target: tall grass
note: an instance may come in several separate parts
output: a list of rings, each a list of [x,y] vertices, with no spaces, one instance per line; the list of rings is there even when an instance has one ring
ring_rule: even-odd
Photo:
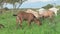
[[[28,27],[26,22],[28,21],[23,21],[23,29],[20,28],[20,26],[18,26],[18,29],[14,29],[16,28],[16,16],[15,18],[12,14],[14,13],[8,12],[7,12],[3,14],[0,14],[0,24],[2,24],[6,27],[1,29],[0,30],[0,34],[60,34],[60,15],[56,16],[54,20],[55,23],[56,21],[56,24],[51,23],[53,24],[49,24],[50,20],[49,22],[49,19],[42,20],[43,24],[40,26],[39,26],[36,24],[32,22],[31,26],[29,27]]]

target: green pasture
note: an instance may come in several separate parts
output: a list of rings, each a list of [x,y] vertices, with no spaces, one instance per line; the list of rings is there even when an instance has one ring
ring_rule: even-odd
[[[14,12],[8,11],[2,14],[0,14],[0,24],[2,24],[6,27],[4,28],[0,28],[0,34],[60,34],[60,14],[58,12],[58,16],[55,16],[53,21],[55,22],[53,23],[51,23],[49,20],[49,19],[42,20],[42,24],[43,25],[39,26],[35,23],[33,21],[30,27],[27,26],[27,21],[23,21],[23,29],[19,28],[21,27],[19,25],[17,30],[16,27],[16,17],[14,16],[13,15]],[[51,24],[49,24],[50,22]]]

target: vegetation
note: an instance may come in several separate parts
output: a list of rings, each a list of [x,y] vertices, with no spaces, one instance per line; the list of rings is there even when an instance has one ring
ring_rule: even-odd
[[[44,23],[40,26],[39,26],[36,24],[32,22],[31,26],[29,28],[27,25],[27,21],[23,21],[23,29],[21,29],[19,25],[18,29],[16,29],[16,17],[13,16],[13,15],[15,12],[8,11],[2,14],[0,14],[0,24],[2,24],[6,27],[1,29],[0,30],[0,34],[60,34],[60,14],[59,16],[60,13],[57,14],[59,15],[55,17],[54,22],[55,23],[57,24],[52,24],[54,23],[50,24],[48,23],[50,22],[49,19],[42,20],[42,23]]]
[[[5,7],[4,10],[9,10],[9,8]]]
[[[53,7],[53,5],[52,4],[48,4],[45,6],[41,8],[43,8],[48,9]]]
[[[5,2],[7,6],[7,4],[12,4],[13,5],[13,9],[16,9],[17,4],[16,6],[17,2],[19,4],[18,8],[19,10],[19,8],[23,3],[24,2],[28,0],[0,0],[0,6],[1,8],[0,9],[3,9],[3,6]]]

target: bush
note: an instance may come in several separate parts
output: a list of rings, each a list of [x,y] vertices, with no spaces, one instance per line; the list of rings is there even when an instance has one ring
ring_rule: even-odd
[[[9,8],[5,7],[4,10],[9,10]]]
[[[49,4],[43,7],[42,8],[48,9],[53,7],[53,5],[51,4]]]

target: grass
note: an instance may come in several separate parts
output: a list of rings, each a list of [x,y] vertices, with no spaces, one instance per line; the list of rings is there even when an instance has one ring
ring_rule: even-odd
[[[14,13],[8,12],[7,12],[3,14],[0,14],[0,24],[1,24],[5,25],[5,28],[0,29],[0,34],[60,34],[60,20],[59,22],[60,18],[60,15],[56,16],[54,22],[55,20],[56,24],[49,24],[50,21],[48,19],[41,22],[43,22],[44,23],[40,26],[39,26],[36,24],[32,22],[31,26],[29,27],[28,27],[26,22],[28,21],[23,21],[23,28],[22,30],[19,26],[18,29],[14,29],[16,28],[16,16],[15,18],[12,14]]]

